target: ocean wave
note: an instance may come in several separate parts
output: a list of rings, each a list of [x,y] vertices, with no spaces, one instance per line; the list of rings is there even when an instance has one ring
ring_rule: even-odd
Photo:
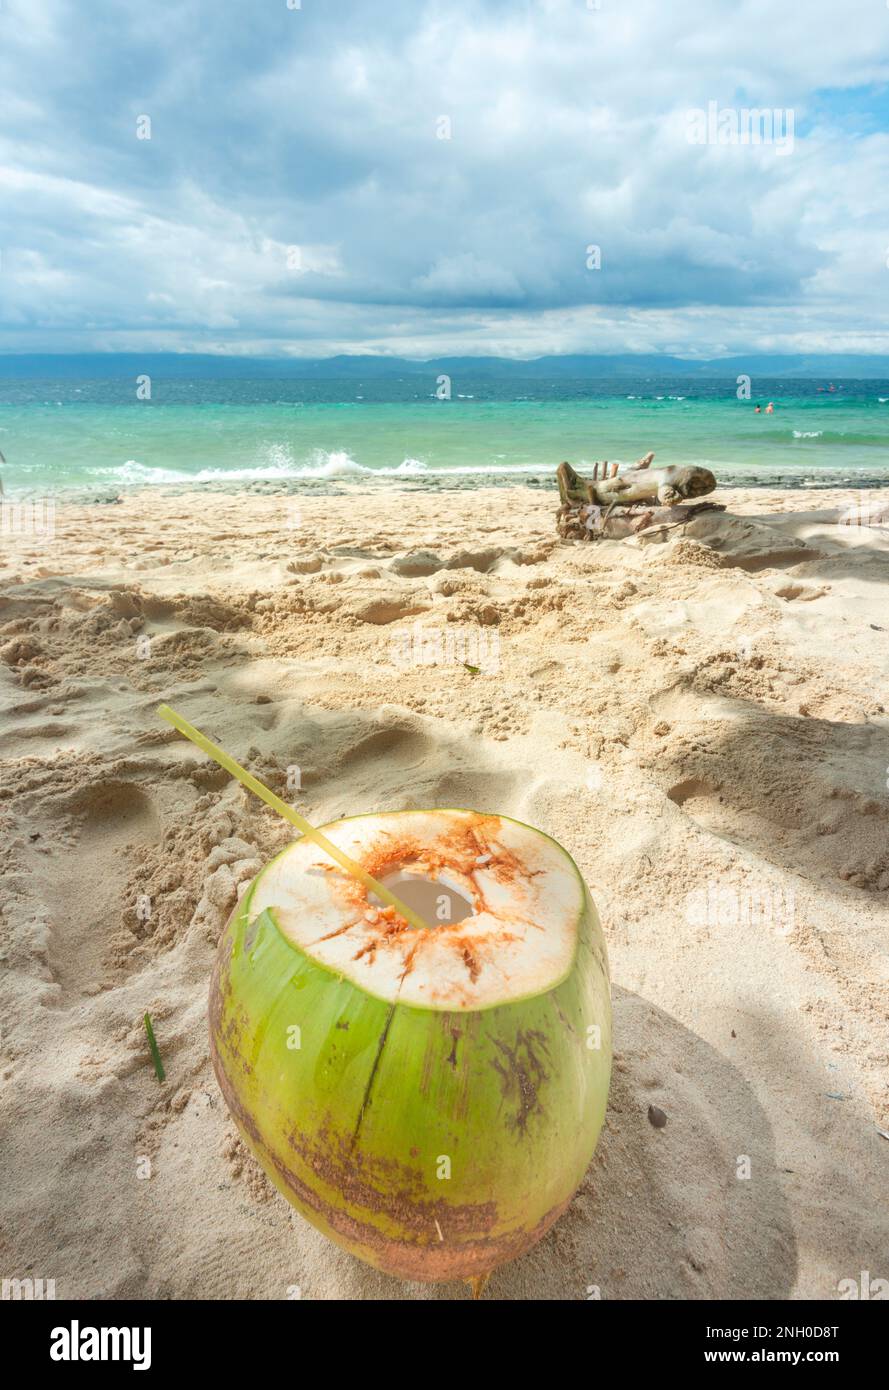
[[[286,446],[274,445],[266,449],[267,461],[258,465],[239,467],[210,466],[193,471],[144,464],[135,460],[111,467],[97,467],[89,470],[90,476],[121,485],[140,485],[226,481],[271,481],[301,478],[331,478],[377,471],[363,467],[344,451],[316,450],[307,463],[296,463]]]
[[[168,482],[189,482],[194,476],[186,471],[145,465],[135,460],[128,460],[124,464],[111,467],[96,467],[85,470],[93,477],[122,485],[154,484]]]
[[[487,481],[492,483],[535,477],[554,481],[555,466],[552,457],[537,461],[508,459],[500,452],[472,462],[435,463],[410,455],[384,462],[362,463],[345,449],[315,449],[295,458],[288,443],[263,443],[249,463],[211,464],[201,467],[151,465],[132,459],[115,466],[91,467],[87,474],[92,483],[110,488],[203,485],[297,484],[303,481],[359,482],[373,479],[436,484],[452,479],[484,486]],[[874,464],[860,460],[843,465],[831,452],[837,444],[886,444],[880,436],[852,436],[832,431],[783,429],[772,434],[769,441],[785,444],[786,458],[775,458],[767,465],[759,458],[696,457],[693,450],[681,462],[710,468],[722,482],[730,476],[763,482],[784,475],[799,478],[817,456],[820,468],[833,463],[860,478],[873,472]],[[574,460],[580,474],[592,476],[594,458],[581,455]],[[633,466],[634,458],[612,458],[622,472]],[[662,463],[674,462],[669,449]]]
[[[300,465],[292,465],[288,471],[288,476],[295,477],[335,478],[359,474],[368,471],[344,450],[331,450],[316,449],[312,454],[308,463]]]
[[[429,467],[421,460],[411,457],[405,458],[398,466],[382,467],[372,467],[359,463],[345,451],[326,451],[318,448],[311,456],[308,462],[293,466],[288,472],[288,477],[325,479],[355,476],[408,476],[426,473]]]
[[[835,430],[826,429],[808,431],[795,429],[791,432],[780,432],[775,435],[770,435],[770,442],[776,439],[780,442],[794,440],[816,440],[821,444],[848,446],[856,445],[886,447],[887,440],[885,434],[851,430]]]
[[[492,475],[527,475],[554,474],[554,467],[551,462],[541,463],[516,463],[512,464],[482,463],[470,465],[457,465],[435,468],[417,459],[406,459],[396,467],[358,467],[361,473],[369,476],[388,477],[421,476],[425,478],[443,478],[457,476],[475,476],[482,477]]]
[[[530,475],[552,472],[552,463],[494,463],[433,467],[423,460],[409,455],[397,464],[372,467],[359,462],[346,451],[317,449],[302,461],[295,460],[286,445],[271,445],[266,448],[266,461],[256,465],[238,467],[212,466],[194,470],[148,465],[136,460],[109,467],[95,467],[88,470],[90,477],[112,486],[143,486],[186,483],[328,480],[370,477],[392,478],[509,475]]]

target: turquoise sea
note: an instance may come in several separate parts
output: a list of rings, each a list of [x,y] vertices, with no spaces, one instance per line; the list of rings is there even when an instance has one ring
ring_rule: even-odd
[[[624,377],[607,380],[497,380],[465,373],[451,383],[451,399],[436,398],[436,380],[414,375],[341,380],[151,379],[151,399],[137,400],[135,380],[0,380],[0,471],[8,494],[47,493],[66,488],[104,496],[132,486],[192,484],[274,490],[391,480],[418,486],[448,487],[524,481],[552,486],[555,466],[566,458],[582,470],[598,458],[629,463],[652,448],[658,463],[700,463],[713,469],[721,483],[810,486],[871,486],[889,483],[889,380],[843,380],[832,383],[797,379],[755,381],[751,401],[737,400],[735,379]],[[774,414],[755,414],[754,404],[774,401]]]

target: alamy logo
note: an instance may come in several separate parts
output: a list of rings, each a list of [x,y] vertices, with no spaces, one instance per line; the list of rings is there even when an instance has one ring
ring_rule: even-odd
[[[685,897],[685,919],[690,926],[701,928],[761,928],[772,931],[779,936],[789,936],[795,928],[795,900],[792,887],[765,883],[739,888],[710,881],[706,886],[691,890]]]
[[[148,1370],[151,1364],[151,1328],[81,1327],[77,1320],[72,1320],[68,1327],[59,1326],[51,1330],[50,1358],[55,1361],[131,1361],[135,1370]]]
[[[44,1301],[55,1300],[55,1279],[30,1278],[4,1278],[0,1287],[0,1301]]]
[[[752,146],[769,145],[774,146],[778,154],[792,153],[794,145],[794,110],[778,108],[720,108],[717,100],[710,100],[706,108],[693,108],[686,112],[686,138],[690,145]]]
[[[500,660],[500,640],[498,631],[483,628],[450,626],[445,630],[423,627],[416,621],[411,629],[397,629],[390,636],[390,658],[393,664],[402,668],[431,666],[464,665],[487,674],[499,672]]]
[[[889,1300],[889,1281],[883,1278],[872,1276],[869,1271],[862,1271],[859,1280],[848,1278],[840,1280],[837,1286],[841,1299],[845,1301],[856,1301],[860,1300],[877,1301],[884,1301]]]
[[[889,505],[884,501],[863,498],[850,506],[840,515],[838,524],[842,526],[861,526],[884,529],[889,529]]]
[[[15,502],[4,499],[0,502],[0,533],[4,536],[27,536],[53,541],[55,534],[55,504],[53,499],[36,498]]]

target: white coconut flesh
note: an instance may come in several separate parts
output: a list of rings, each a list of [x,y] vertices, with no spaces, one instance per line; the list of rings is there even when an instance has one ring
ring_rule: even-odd
[[[296,842],[268,866],[257,881],[249,905],[250,922],[268,908],[281,932],[309,957],[375,997],[407,1005],[448,1010],[476,1010],[545,992],[563,979],[572,968],[585,901],[584,885],[572,860],[553,840],[520,822],[455,809],[370,815],[343,820],[324,827],[326,836],[420,913],[429,924],[426,930],[410,926],[391,909],[382,908],[367,890],[306,838]]]

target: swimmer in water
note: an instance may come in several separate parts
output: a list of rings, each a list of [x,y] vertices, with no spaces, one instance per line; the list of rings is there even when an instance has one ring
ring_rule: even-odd
[[[772,402],[769,402],[766,408],[766,412],[765,413],[769,414],[774,413],[774,406]]]
[[[761,413],[761,407],[758,403],[755,407],[755,413]]]

